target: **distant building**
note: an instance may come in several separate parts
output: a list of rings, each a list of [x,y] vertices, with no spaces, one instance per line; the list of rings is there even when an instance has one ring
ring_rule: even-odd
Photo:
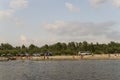
[[[78,54],[79,55],[90,55],[92,54],[88,51],[84,52],[86,51],[81,52],[83,51],[79,51]]]
[[[28,53],[23,54],[28,57],[29,56],[31,55]]]
[[[34,53],[33,56],[38,57],[42,55],[39,53]]]

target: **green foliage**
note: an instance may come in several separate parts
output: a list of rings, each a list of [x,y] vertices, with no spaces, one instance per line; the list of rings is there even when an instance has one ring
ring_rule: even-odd
[[[0,47],[0,50],[9,50],[13,49],[13,46],[7,43],[6,44],[2,43]]]
[[[106,54],[110,53],[114,54],[115,53],[120,53],[120,43],[115,42],[111,41],[110,43],[106,44],[93,43],[89,43],[85,41],[83,42],[70,42],[67,44],[68,43],[63,43],[59,42],[51,45],[47,45],[47,44],[41,47],[35,46],[37,45],[32,44],[28,47],[24,46],[26,45],[18,46],[14,47],[8,43],[2,43],[0,46],[0,55],[4,55],[2,54],[6,55],[10,54],[14,56],[18,54],[23,54],[28,53],[30,54],[39,53],[52,52],[54,56],[55,55],[75,55],[80,51],[88,51],[94,54],[104,54],[102,53]]]

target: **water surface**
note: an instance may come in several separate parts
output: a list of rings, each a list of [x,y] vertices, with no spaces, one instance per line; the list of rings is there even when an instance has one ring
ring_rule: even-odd
[[[0,80],[120,80],[120,60],[84,60],[82,61],[14,61],[4,62],[0,62]]]

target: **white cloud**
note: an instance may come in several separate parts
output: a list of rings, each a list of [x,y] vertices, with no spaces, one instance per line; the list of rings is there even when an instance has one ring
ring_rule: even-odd
[[[118,8],[120,8],[120,0],[113,0],[113,5],[117,7]]]
[[[46,29],[51,30],[59,29],[61,27],[65,26],[66,23],[63,21],[55,21],[55,23],[53,24],[46,24],[48,23],[44,24]]]
[[[66,2],[65,5],[68,9],[69,11],[74,12],[79,12],[81,10],[79,8],[70,3]]]
[[[86,40],[90,41],[89,40],[93,41],[97,40],[95,41],[103,41],[99,39],[107,40],[111,40],[115,39],[120,36],[120,34],[113,34],[113,32],[116,32],[112,29],[115,24],[116,26],[116,23],[110,21],[110,22],[95,23],[93,22],[83,22],[85,23],[81,22],[70,22],[60,21],[56,21],[53,23],[49,24],[45,24],[44,26],[47,32],[52,33],[50,34],[55,35],[62,38],[62,39],[66,39],[67,38],[71,40]],[[120,33],[119,31],[118,33]]]
[[[26,43],[27,41],[27,37],[23,35],[22,36],[21,34],[20,39],[23,43]]]
[[[16,17],[15,15],[14,17],[15,11],[16,10],[10,9],[6,10],[1,10],[0,13],[0,22],[4,23],[5,24],[9,24],[14,25],[20,27],[20,26],[24,26],[26,24],[22,21],[24,20],[20,20],[22,19]]]
[[[11,0],[10,4],[10,8],[17,9],[25,8],[28,7],[28,0]]]
[[[40,45],[40,42],[42,42],[38,39],[34,39],[29,37],[25,35],[20,35],[19,44],[20,45],[25,44],[23,45],[29,46],[31,44]],[[44,40],[43,39],[43,41],[44,41]],[[17,42],[18,42],[18,41],[17,40]]]
[[[58,35],[70,35],[68,36],[75,35],[73,36],[82,35],[87,35],[88,33],[92,33],[89,35],[97,35],[106,33],[113,24],[114,26],[114,23],[112,22],[96,23],[88,22],[84,23],[78,22],[71,22],[59,21],[55,21],[55,23],[49,24],[45,24],[44,27],[49,31],[53,33],[56,33]]]
[[[90,0],[91,5],[95,7],[96,7],[106,2],[108,0]]]
[[[23,20],[20,20],[20,18],[14,15],[17,13],[17,10],[22,9],[28,7],[28,0],[10,0],[8,4],[9,4],[8,7],[8,9],[4,10],[5,9],[1,10],[0,11],[0,21],[3,22],[7,23],[8,25],[8,23],[13,25],[13,24],[17,26],[24,26],[24,24]],[[4,2],[3,0],[2,2]]]
[[[1,10],[0,13],[0,19],[4,19],[12,17],[15,12],[14,10],[10,9],[6,10]]]
[[[4,10],[0,10],[0,19],[4,19],[12,17],[13,18],[14,18],[14,14],[17,12],[16,9],[20,9],[25,8],[28,6],[28,1],[26,0],[11,0],[9,4],[9,5],[8,9]]]
[[[118,8],[120,8],[120,0],[90,0],[91,5],[95,7],[97,7],[102,4],[107,3],[105,2],[110,2],[112,3],[110,4],[114,4],[112,5]],[[112,1],[113,2],[111,2],[111,1]]]

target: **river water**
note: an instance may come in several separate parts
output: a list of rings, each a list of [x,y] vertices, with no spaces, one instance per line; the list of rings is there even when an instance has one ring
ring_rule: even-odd
[[[14,61],[4,62],[0,62],[0,80],[120,80],[120,60],[83,60],[81,61]]]

